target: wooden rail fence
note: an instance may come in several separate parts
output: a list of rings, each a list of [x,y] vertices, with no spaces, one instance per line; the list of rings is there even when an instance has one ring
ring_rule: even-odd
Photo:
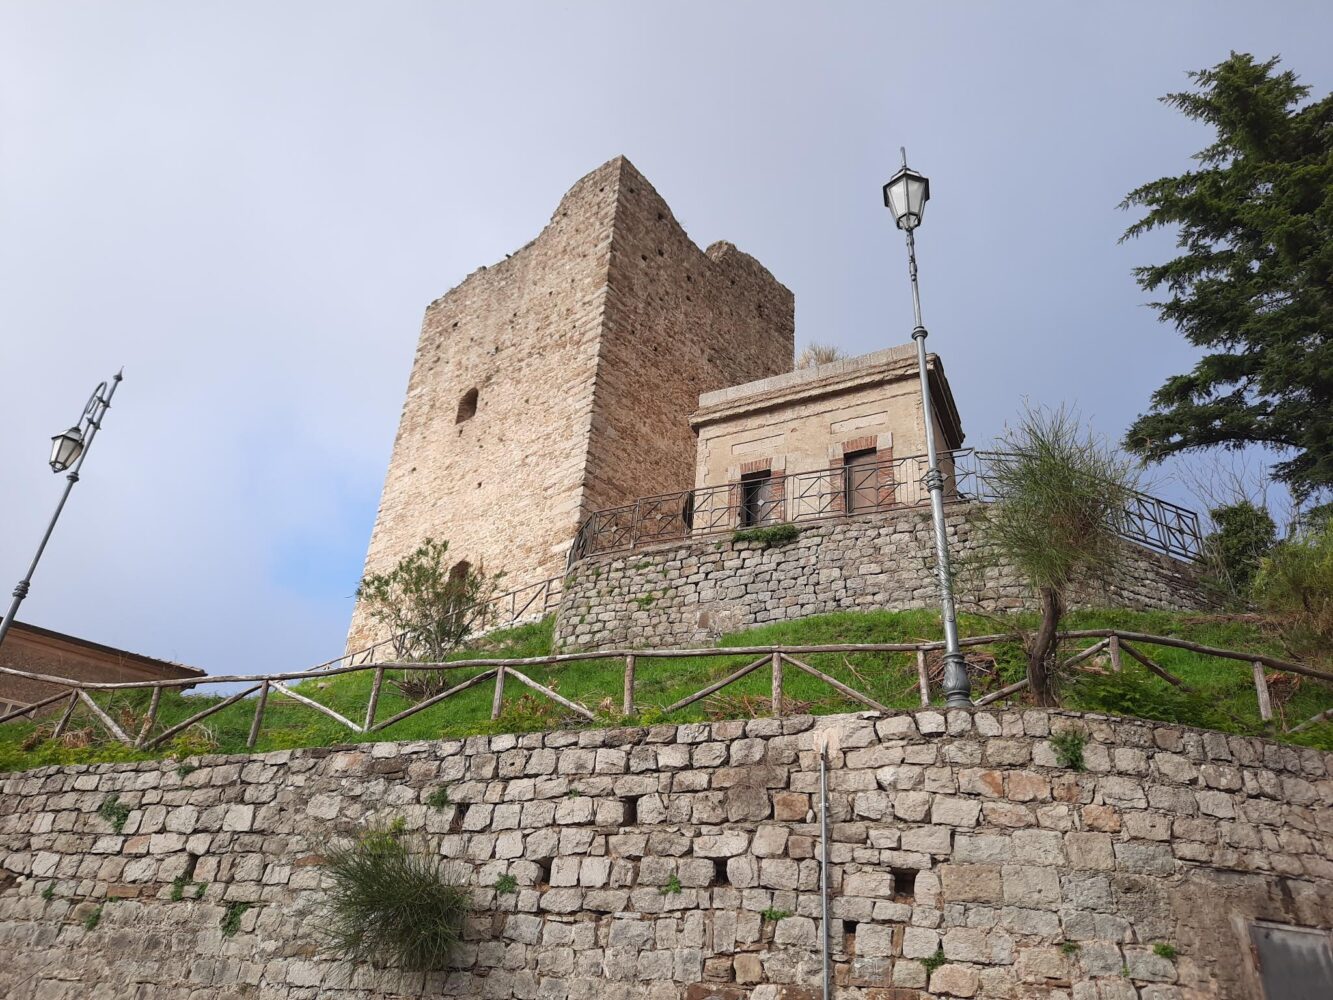
[[[670,714],[720,691],[755,672],[767,668],[771,676],[771,713],[782,716],[784,671],[789,667],[810,675],[851,700],[888,715],[895,711],[866,694],[807,663],[812,655],[835,653],[915,654],[920,705],[929,706],[931,694],[926,653],[943,648],[942,642],[918,642],[641,650],[604,650],[512,659],[478,658],[435,663],[392,661],[375,663],[338,661],[303,671],[254,676],[226,675],[153,681],[70,683],[69,679],[0,666],[0,673],[62,686],[66,690],[0,716],[0,724],[63,700],[67,703],[51,734],[59,737],[80,705],[118,742],[137,749],[150,750],[230,705],[257,694],[247,745],[256,746],[270,698],[275,694],[321,713],[357,735],[378,732],[480,684],[494,681],[490,718],[495,721],[502,715],[507,682],[514,681],[587,721],[596,720],[596,712],[532,678],[525,670],[593,660],[623,660],[622,713],[631,717],[644,707],[637,698],[637,670],[642,660],[735,656],[754,657],[750,662],[660,710]],[[1212,647],[1177,638],[1109,629],[1062,631],[1060,641],[1096,640],[1062,662],[1061,669],[1086,669],[1078,665],[1104,651],[1114,672],[1123,669],[1126,656],[1176,688],[1190,690],[1188,685],[1145,654],[1139,647],[1155,646],[1180,649],[1203,655],[1249,665],[1261,720],[1270,721],[1274,717],[1266,670],[1272,670],[1333,682],[1333,673],[1266,655]],[[377,719],[377,709],[387,670],[407,672],[482,671],[385,719]],[[290,687],[288,683],[359,672],[373,672],[364,718],[358,723]],[[239,683],[246,686],[154,735],[164,689]],[[92,696],[95,692],[152,691],[150,706],[136,734],[130,736]],[[975,708],[1010,698],[1028,686],[1022,679],[976,699]],[[1012,633],[963,638],[962,646],[973,647],[1020,640]],[[1294,733],[1333,718],[1332,707],[1284,731]]]

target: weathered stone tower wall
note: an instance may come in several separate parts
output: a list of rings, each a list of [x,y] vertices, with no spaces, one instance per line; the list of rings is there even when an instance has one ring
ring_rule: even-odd
[[[428,307],[365,565],[368,572],[386,570],[428,536],[448,539],[454,557],[504,573],[507,590],[559,575],[582,514],[692,481],[696,443],[688,419],[703,392],[791,369],[794,327],[792,294],[751,257],[722,242],[702,252],[685,233],[661,197],[627,159],[618,157],[585,176],[567,193],[541,235],[502,262],[479,270]],[[374,638],[359,608],[349,636],[349,649],[359,648]]]

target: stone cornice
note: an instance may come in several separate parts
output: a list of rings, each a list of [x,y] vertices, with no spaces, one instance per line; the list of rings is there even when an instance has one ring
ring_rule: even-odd
[[[843,393],[860,388],[917,378],[915,345],[906,344],[858,357],[791,372],[702,394],[699,409],[689,417],[696,434],[701,427],[746,414],[776,409],[799,402]],[[964,437],[955,401],[939,356],[930,354],[928,364],[934,406],[948,449],[961,447]]]

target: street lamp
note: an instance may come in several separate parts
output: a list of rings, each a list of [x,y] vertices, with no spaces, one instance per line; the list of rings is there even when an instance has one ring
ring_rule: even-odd
[[[912,337],[916,343],[923,404],[928,470],[924,478],[930,494],[945,645],[943,685],[948,708],[971,708],[970,688],[965,661],[960,649],[953,594],[943,502],[943,477],[938,460],[925,344],[927,333],[922,321],[915,250],[914,231],[920,225],[930,193],[928,179],[908,167],[904,148],[902,167],[883,187],[885,205],[892,211],[899,229],[905,231],[915,322]]]
[[[68,468],[78,458],[84,447],[83,433],[77,425],[66,431],[53,437],[52,456],[49,463],[53,472],[58,473]]]
[[[70,469],[66,477],[67,483],[26,574],[13,590],[13,600],[0,626],[0,644],[3,642],[30,587],[32,577],[73,487],[78,482],[80,469],[87,456],[104,415],[123,376],[123,370],[113,377],[109,388],[106,382],[100,383],[91,395],[77,424],[52,438],[52,450],[49,465],[56,474]]]

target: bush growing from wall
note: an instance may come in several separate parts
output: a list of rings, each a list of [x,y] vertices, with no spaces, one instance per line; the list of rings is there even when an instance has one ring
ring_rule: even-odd
[[[409,849],[400,824],[371,828],[354,841],[336,847],[327,853],[324,864],[329,879],[326,902],[328,947],[348,960],[418,971],[443,969],[455,944],[461,939],[464,921],[472,906],[468,890],[447,880],[441,859],[434,851]]]
[[[1249,500],[1212,508],[1209,513],[1216,527],[1204,540],[1204,553],[1209,573],[1226,596],[1235,599],[1248,600],[1254,579],[1264,558],[1274,546],[1276,539],[1276,526],[1267,509]]]
[[[1316,524],[1303,526],[1295,537],[1276,545],[1262,561],[1254,585],[1256,598],[1266,610],[1281,617],[1286,625],[1284,641],[1293,655],[1328,659],[1333,648],[1333,515]]]
[[[741,529],[734,532],[732,539],[733,543],[748,542],[757,542],[766,546],[773,545],[781,545],[793,541],[799,537],[801,532],[799,527],[790,523],[783,523],[774,525]]]
[[[841,348],[834,345],[811,343],[804,346],[794,361],[794,370],[806,369],[846,359],[850,356]]]

